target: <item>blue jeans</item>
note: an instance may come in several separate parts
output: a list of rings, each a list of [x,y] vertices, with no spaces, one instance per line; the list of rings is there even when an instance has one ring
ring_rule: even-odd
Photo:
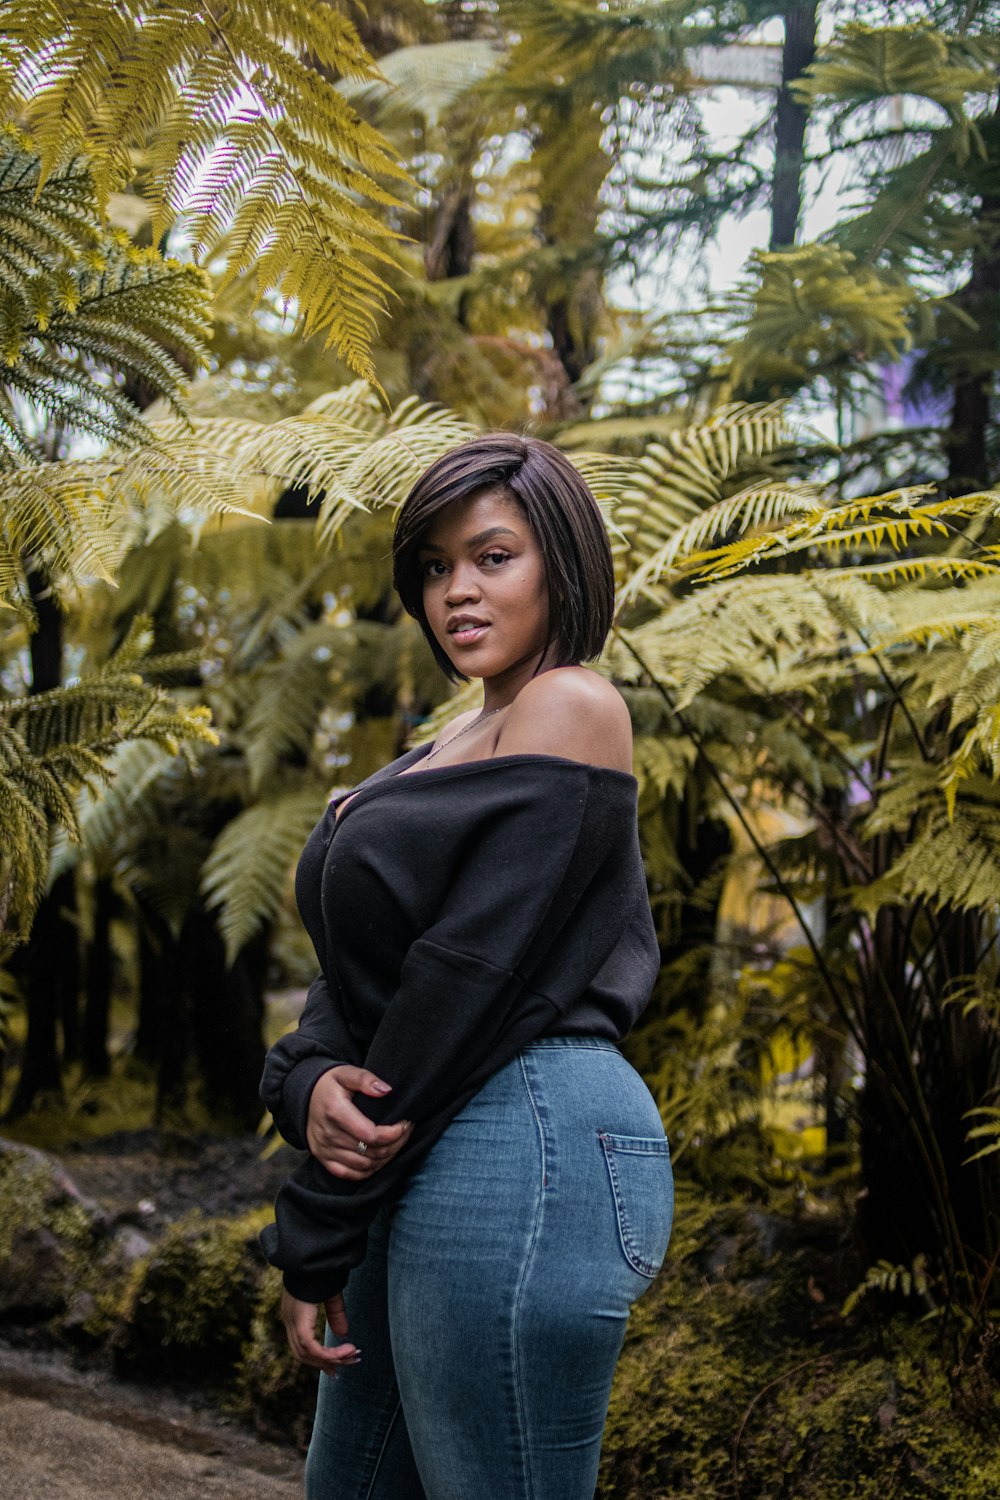
[[[306,1476],[307,1500],[593,1500],[611,1385],[632,1303],[648,1288],[666,1254],[673,1214],[673,1182],[669,1150],[655,1103],[642,1080],[612,1043],[592,1036],[539,1039],[493,1076],[454,1118],[391,1206],[381,1209],[371,1229],[366,1261],[351,1274],[345,1296],[351,1338],[363,1350],[361,1363],[321,1377]]]

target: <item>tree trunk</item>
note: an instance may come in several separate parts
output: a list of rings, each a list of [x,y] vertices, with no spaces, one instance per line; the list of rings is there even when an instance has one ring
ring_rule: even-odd
[[[27,999],[28,1029],[17,1087],[5,1118],[11,1121],[25,1114],[40,1092],[62,1092],[62,1079],[58,1040],[58,1022],[71,1000],[75,1006],[78,931],[75,922],[65,913],[74,896],[73,875],[68,872],[59,877],[39,906],[29,943],[14,956],[11,966]]]
[[[115,898],[110,879],[102,877],[95,881],[93,931],[85,955],[85,993],[82,1035],[82,1059],[86,1076],[93,1078],[106,1078],[110,1071],[110,1056],[108,1044],[108,1029],[113,972],[113,961],[110,937],[110,924],[114,909]]]
[[[20,978],[27,1011],[27,1034],[21,1073],[7,1116],[10,1120],[26,1113],[40,1091],[61,1091],[62,1081],[58,1034],[61,1001],[72,993],[75,997],[77,929],[63,917],[63,905],[72,900],[72,876],[63,876],[39,905],[29,942],[11,965]],[[30,558],[25,558],[25,573],[38,624],[30,642],[31,681],[28,692],[33,695],[59,688],[61,681],[62,651],[62,619],[47,578]]]
[[[947,445],[949,470],[949,493],[954,496],[989,487],[991,480],[988,458],[987,435],[990,422],[996,352],[1000,344],[1000,193],[983,194],[978,215],[979,237],[974,246],[970,279],[954,298],[958,307],[978,325],[979,337],[972,344],[972,367],[958,368],[953,385],[953,401]],[[1000,120],[1000,103],[993,116],[994,128]]]
[[[804,158],[804,144],[808,113],[806,107],[795,101],[788,85],[800,76],[815,56],[817,0],[798,0],[784,8],[784,40],[782,54],[782,82],[777,99],[775,122],[775,159],[772,189],[772,207],[770,245],[772,250],[793,245],[797,237],[801,207],[801,176]]]
[[[181,942],[182,985],[190,1004],[191,1031],[207,1106],[224,1121],[243,1128],[254,1128],[264,1111],[258,1093],[265,1053],[263,1037],[264,999],[270,931],[266,926],[241,950],[231,968],[226,968],[223,942],[214,919],[200,904],[193,905],[186,919]]]
[[[468,275],[475,250],[475,237],[471,211],[473,192],[471,187],[464,189],[453,187],[446,191],[436,205],[437,217],[433,235],[424,252],[425,275],[430,282]]]
[[[865,1195],[861,1204],[860,1225],[869,1257],[908,1265],[917,1253],[945,1254],[952,1274],[959,1269],[960,1245],[973,1269],[983,1269],[997,1249],[1000,1178],[996,1156],[965,1166],[974,1148],[966,1140],[966,1111],[983,1101],[1000,1074],[997,1042],[975,1010],[966,1016],[957,1005],[942,1010],[942,998],[957,979],[974,972],[981,927],[979,913],[943,910],[934,916],[940,935],[923,984],[915,983],[901,926],[908,915],[903,909],[886,907],[876,919],[873,950],[866,972],[865,1027],[869,1066],[860,1103],[860,1147]]]
[[[157,956],[155,981],[157,1002],[159,1037],[155,1118],[157,1126],[162,1126],[168,1113],[183,1111],[186,1101],[188,1063],[191,1044],[189,1010],[182,986],[182,965],[179,945],[171,935]]]

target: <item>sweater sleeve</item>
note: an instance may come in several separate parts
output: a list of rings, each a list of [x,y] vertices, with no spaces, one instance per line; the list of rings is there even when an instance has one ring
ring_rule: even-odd
[[[608,853],[603,827],[583,837],[589,790],[587,768],[581,763],[558,789],[539,777],[527,777],[473,817],[437,919],[410,947],[403,962],[399,984],[377,1028],[363,1063],[392,1085],[393,1093],[382,1101],[358,1096],[355,1104],[379,1124],[408,1116],[416,1123],[411,1138],[391,1162],[364,1181],[350,1182],[332,1176],[310,1157],[278,1191],[275,1220],[260,1237],[267,1260],[283,1270],[286,1289],[303,1301],[322,1301],[344,1288],[351,1267],[364,1258],[368,1225],[378,1208],[438,1137],[450,1118],[497,1069],[551,1025],[557,1010],[550,998],[531,989],[532,974],[573,925],[574,913]],[[575,947],[597,971],[607,948],[582,933]]]
[[[342,1063],[361,1064],[361,1049],[351,1035],[340,1008],[331,994],[326,978],[322,971],[310,986],[297,1029],[279,1038],[266,1055],[260,1095],[282,1137],[297,1149],[308,1150],[306,1135],[309,1107],[313,1087],[324,1072]]]

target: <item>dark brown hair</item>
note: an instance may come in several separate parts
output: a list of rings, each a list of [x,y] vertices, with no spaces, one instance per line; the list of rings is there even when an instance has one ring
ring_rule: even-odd
[[[614,576],[612,554],[603,516],[588,485],[561,451],[541,439],[498,432],[485,434],[456,447],[434,462],[417,480],[398,511],[393,538],[393,584],[406,611],[418,621],[440,668],[452,682],[468,681],[441,648],[427,622],[423,604],[424,581],[416,551],[434,518],[452,503],[486,490],[499,490],[518,505],[537,538],[543,558],[548,591],[550,644],[557,643],[556,666],[571,665],[600,655],[614,614]]]

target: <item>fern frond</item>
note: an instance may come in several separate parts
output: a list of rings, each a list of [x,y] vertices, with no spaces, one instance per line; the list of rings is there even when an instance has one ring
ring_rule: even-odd
[[[857,905],[870,913],[884,904],[926,902],[933,910],[947,906],[967,910],[978,908],[996,912],[1000,887],[1000,789],[984,777],[969,778],[950,809],[935,779],[918,777],[913,770],[898,785],[885,791],[864,825],[866,836],[874,836],[881,829],[899,826],[911,833],[905,848],[880,881],[856,893]],[[910,832],[910,818],[916,818],[916,828]]]
[[[947,35],[926,23],[880,27],[851,22],[839,28],[834,38],[824,46],[793,89],[807,104],[839,104],[830,122],[836,136],[852,114],[876,101],[903,94],[919,95],[945,110],[962,144],[960,158],[967,154],[973,141],[983,150],[982,140],[966,109],[969,94],[991,93],[996,83],[996,49],[990,37],[961,34]]]
[[[318,522],[318,534],[321,544],[328,544],[347,516],[359,504],[398,505],[420,474],[435,458],[474,435],[475,428],[448,409],[408,398],[393,413],[378,438],[359,444],[354,454],[347,454],[338,475],[325,494]]]
[[[927,1272],[926,1258],[922,1253],[917,1255],[909,1266],[896,1264],[883,1259],[867,1269],[862,1281],[845,1300],[841,1309],[842,1316],[849,1316],[864,1297],[875,1291],[885,1293],[899,1293],[905,1296],[917,1295],[922,1298],[927,1296],[930,1284]]]
[[[42,413],[72,431],[80,431],[123,447],[148,438],[137,407],[118,384],[140,382],[177,408],[187,369],[206,363],[210,294],[206,277],[194,267],[133,246],[123,234],[97,232],[97,201],[90,163],[78,154],[58,161],[43,181],[39,159],[28,147],[26,138],[8,126],[0,129],[0,405],[0,465],[8,471],[36,452],[37,423],[29,414]]]
[[[225,250],[224,282],[253,271],[258,298],[279,288],[287,304],[295,302],[302,329],[322,333],[352,369],[373,380],[370,345],[390,289],[369,263],[393,263],[378,243],[392,232],[363,205],[391,206],[399,202],[380,183],[407,177],[389,143],[351,107],[332,81],[337,77],[375,82],[380,75],[346,16],[319,0],[274,0],[266,16],[243,0],[219,9],[183,0],[152,10],[141,0],[81,0],[72,9],[8,0],[4,8],[6,70],[0,77],[0,97],[7,108],[24,108],[41,153],[43,182],[68,150],[86,149],[94,158],[95,184],[101,204],[132,175],[132,151],[143,150],[155,244],[179,216],[190,215],[200,255]]]
[[[312,827],[323,813],[324,794],[314,787],[275,797],[248,808],[231,821],[219,836],[203,869],[202,890],[210,907],[219,909],[219,928],[225,942],[227,961],[231,964],[242,947],[277,910],[288,875]]]
[[[988,1106],[978,1106],[966,1112],[962,1118],[983,1117],[982,1123],[973,1126],[967,1131],[966,1138],[970,1143],[975,1140],[984,1138],[989,1142],[964,1160],[963,1165],[967,1165],[984,1157],[1000,1152],[1000,1108]]]
[[[80,583],[89,576],[113,581],[115,571],[137,528],[142,509],[157,503],[172,510],[208,513],[230,512],[259,519],[240,502],[249,476],[235,471],[217,451],[190,438],[158,443],[151,438],[127,455],[23,467],[5,475],[5,506],[0,516],[0,605],[26,609],[22,554],[38,557],[60,582]]]
[[[350,643],[349,631],[320,622],[300,630],[286,646],[279,660],[256,675],[254,697],[246,717],[244,732],[252,790],[258,793],[290,754],[305,755],[311,748],[320,714],[330,696],[331,659],[344,652]]]
[[[918,296],[906,282],[892,282],[871,267],[859,265],[849,251],[825,242],[780,251],[754,252],[750,278],[734,296],[739,325],[746,330],[731,351],[730,376],[735,386],[801,384],[821,372],[857,362],[858,358],[896,360],[913,342],[909,316]]]
[[[816,513],[819,489],[811,484],[753,484],[736,494],[707,506],[704,511],[676,529],[671,537],[641,565],[634,569],[620,595],[622,605],[647,592],[678,560],[699,552],[706,541],[735,530],[740,534],[769,525],[779,517],[799,513]]]
[[[218,743],[205,708],[187,708],[173,702],[163,689],[146,684],[136,670],[149,648],[149,623],[139,618],[118,651],[100,671],[75,684],[37,695],[0,701],[0,821],[5,833],[0,865],[0,890],[5,891],[0,936],[14,942],[26,937],[35,908],[44,891],[49,860],[50,826],[61,825],[72,842],[81,840],[81,827],[76,792],[109,784],[113,772],[108,763],[118,746],[129,740],[148,740],[174,755],[194,742]]]
[[[432,131],[456,101],[476,83],[491,73],[500,63],[502,54],[492,42],[472,38],[398,48],[379,60],[380,79],[361,81],[342,81],[338,86],[341,93],[355,105],[366,108],[381,127],[391,129],[408,124],[417,116]]]
[[[761,465],[792,437],[783,402],[749,405],[737,403],[723,407],[706,423],[683,427],[669,434],[664,442],[649,443],[640,460],[618,461],[624,471],[613,515],[612,546],[621,601],[635,599],[648,578],[663,571],[662,559],[683,527],[697,527],[702,515],[725,500],[724,485],[736,474]]]
[[[50,885],[64,870],[71,868],[81,853],[85,853],[99,872],[106,872],[124,841],[140,827],[150,800],[149,794],[167,771],[177,763],[177,757],[160,743],[140,739],[127,741],[115,747],[105,764],[111,781],[85,787],[78,795],[76,811],[77,839],[72,839],[66,829],[58,828],[53,845],[48,877]]]
[[[936,507],[917,504],[933,487],[922,484],[877,496],[869,496],[810,512],[801,520],[765,534],[692,556],[687,563],[692,572],[703,578],[727,576],[769,556],[789,555],[805,550],[836,552],[848,548],[874,552],[887,545],[897,551],[918,537],[947,536],[949,532]]]

